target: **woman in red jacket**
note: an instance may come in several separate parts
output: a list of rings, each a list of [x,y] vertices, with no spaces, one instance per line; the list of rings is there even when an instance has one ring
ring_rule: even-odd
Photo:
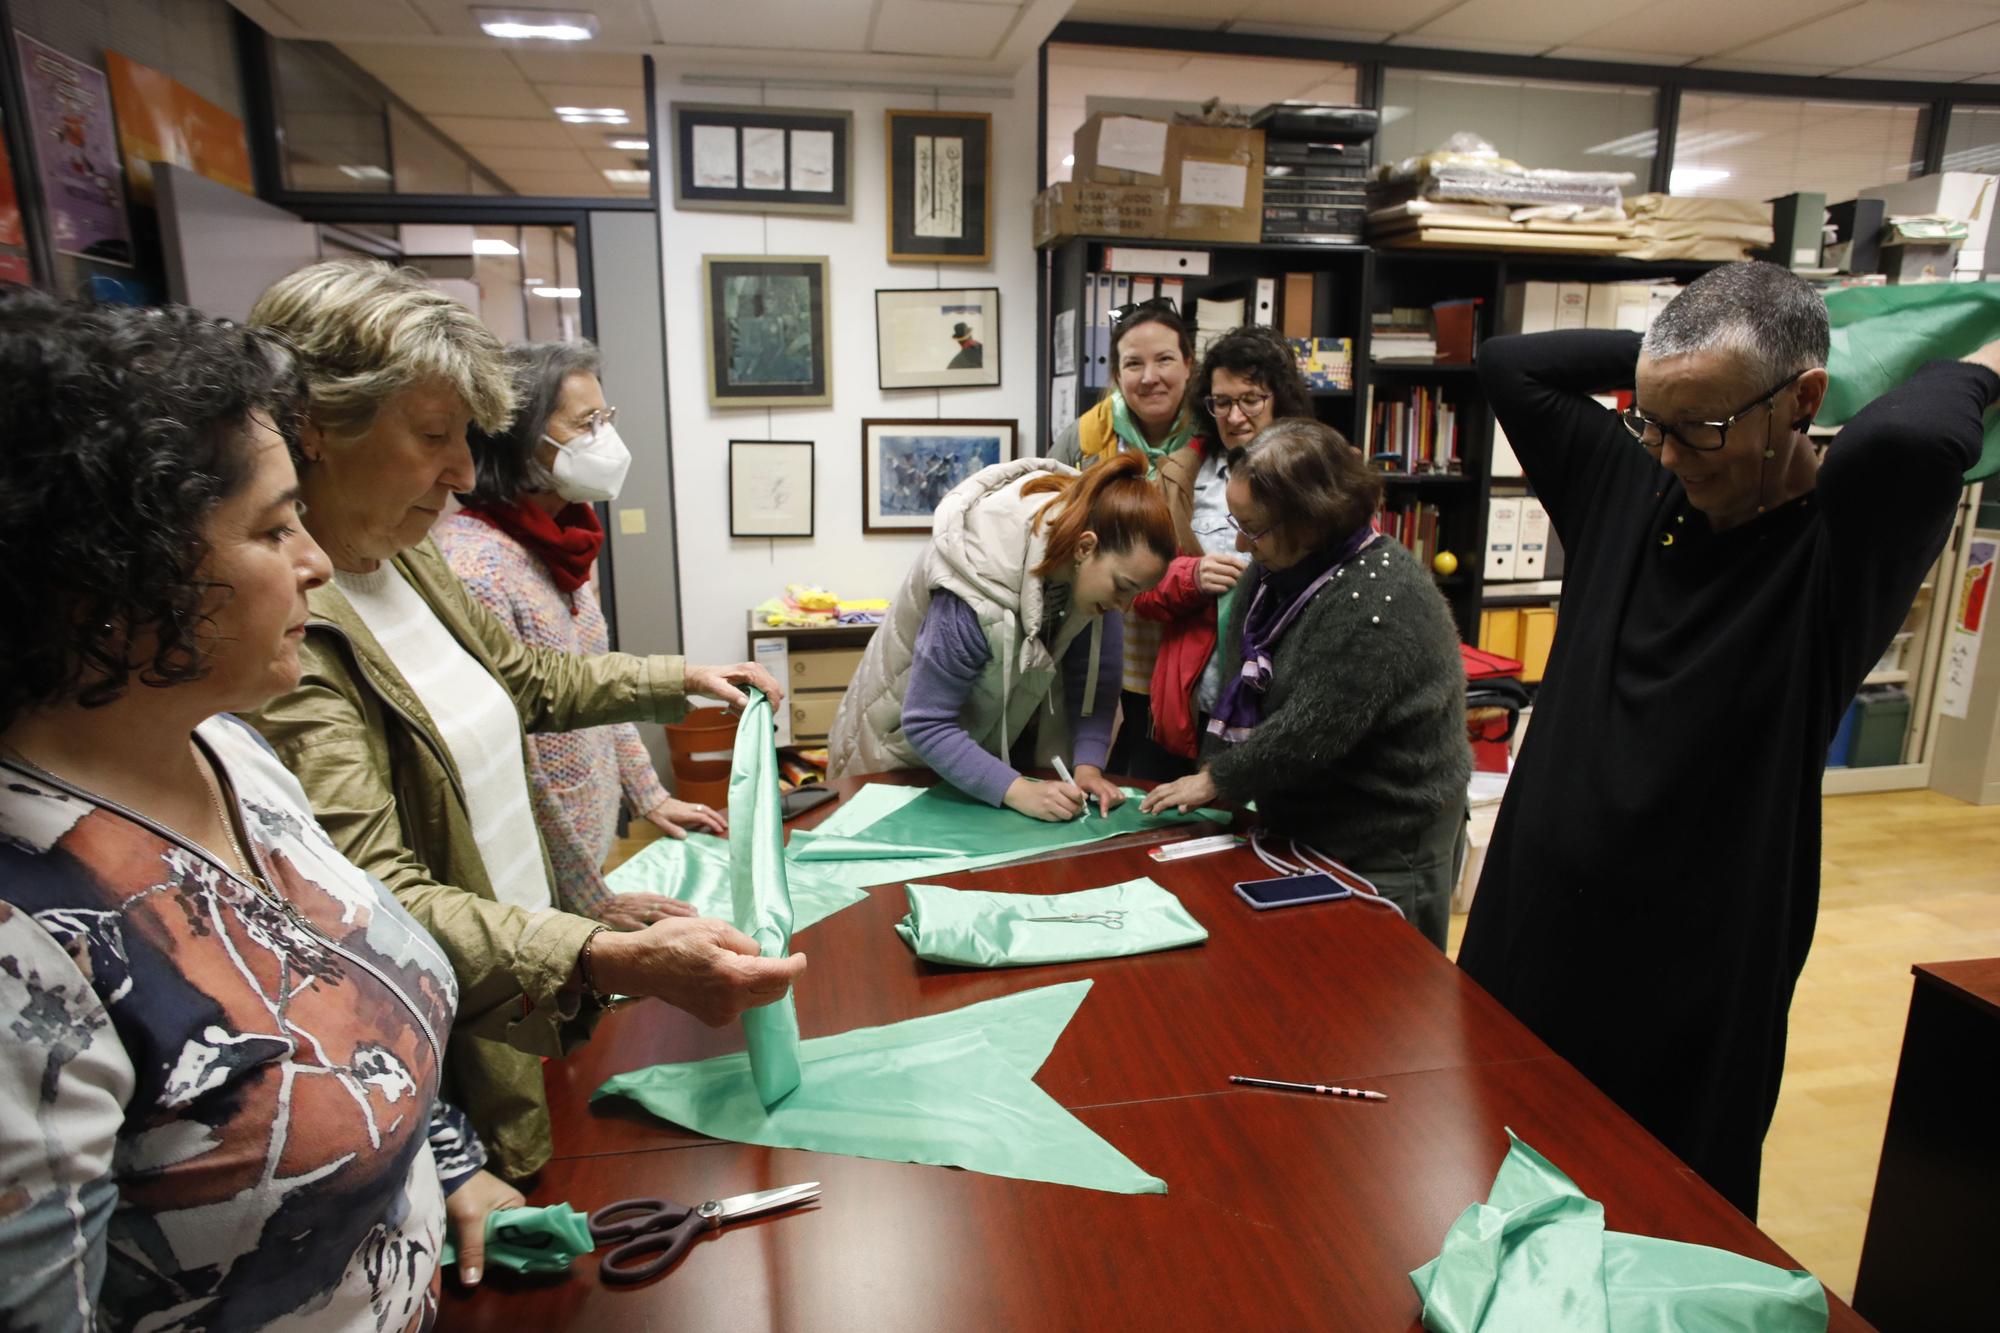
[[[1189,394],[1213,425],[1197,429],[1195,441],[1185,447],[1180,475],[1192,474],[1192,528],[1204,554],[1175,558],[1159,584],[1136,600],[1132,614],[1163,624],[1151,687],[1152,737],[1161,747],[1186,761],[1184,772],[1192,773],[1199,746],[1201,719],[1212,709],[1221,685],[1216,640],[1218,617],[1244,568],[1224,497],[1232,453],[1248,445],[1265,426],[1282,417],[1313,417],[1311,397],[1287,342],[1265,326],[1245,326],[1225,334],[1208,348]]]

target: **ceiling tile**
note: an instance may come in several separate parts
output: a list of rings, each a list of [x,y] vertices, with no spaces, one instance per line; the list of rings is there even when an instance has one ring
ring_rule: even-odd
[[[572,127],[544,113],[533,118],[437,116],[428,118],[439,130],[476,155],[479,149],[508,147],[566,149],[578,147],[570,133]]]
[[[584,162],[584,155],[570,146],[558,148],[484,147],[477,154],[480,161],[502,175],[512,175],[515,171],[558,172],[577,171]]]
[[[643,140],[647,137],[645,125],[641,123],[620,127],[601,125],[581,125],[558,122],[570,145],[584,151],[607,149],[611,138]]]
[[[643,57],[637,54],[578,50],[556,50],[545,47],[529,48],[511,44],[504,51],[520,73],[532,82],[562,83],[574,85],[643,87]]]
[[[607,148],[586,151],[579,154],[593,170],[614,169],[648,169],[647,153],[616,151]]]
[[[1050,43],[1048,64],[1052,71],[1072,66],[1096,71],[1108,69],[1137,70],[1172,73],[1183,68],[1192,57],[1190,53],[1136,48],[1106,47],[1066,43]]]
[[[1823,64],[1802,64],[1769,59],[1743,59],[1732,56],[1702,59],[1691,63],[1690,68],[1710,69],[1756,73],[1767,73],[1791,76],[1822,77],[1836,73],[1842,66]]]
[[[670,59],[676,48],[728,47],[737,48],[783,47],[832,52],[858,52],[866,50],[868,29],[875,0],[728,0],[692,5],[682,0],[651,0],[655,19],[664,35]]]
[[[1940,42],[1892,53],[1880,53],[1875,64],[1868,66],[1876,77],[1926,76],[1935,74],[1988,75],[2000,69],[2000,22]]]
[[[527,83],[496,84],[488,82],[450,82],[413,80],[391,87],[415,109],[425,116],[489,116],[535,118],[550,116],[549,105]]]
[[[1314,7],[1302,5],[1296,0],[1251,0],[1236,17],[1241,22],[1271,23],[1295,26],[1304,22],[1354,30],[1407,32],[1450,10],[1460,0],[1340,0],[1337,4]]]
[[[1083,0],[1067,16],[1072,21],[1104,22],[1132,24],[1142,23],[1181,27],[1195,26],[1218,29],[1238,14],[1230,12],[1246,8],[1245,0]]]
[[[1868,80],[1887,80],[1948,83],[1966,81],[1967,77],[1963,71],[1902,69],[1889,66],[1857,66],[1835,72],[1831,77]]]
[[[1802,24],[1783,33],[1726,52],[1731,59],[1778,64],[1847,68],[1871,59],[1886,60],[1897,54],[1995,22],[1996,10],[1967,4],[1916,3],[1905,0],[1868,0],[1854,7]]]
[[[1675,63],[1671,57],[1709,57],[1784,32],[1810,20],[1849,6],[1851,0],[1676,0],[1667,0],[1632,13],[1617,21],[1571,39],[1572,45],[1655,51],[1662,63]]]
[[[1652,0],[1466,0],[1412,31],[1413,41],[1433,38],[1492,43],[1491,50],[1500,45],[1536,44],[1543,50],[1604,26],[1605,22],[1642,9]]]
[[[531,88],[546,101],[548,107],[568,106],[618,108],[626,112],[643,134],[646,116],[643,86],[627,88],[597,86],[535,83]]]
[[[1232,23],[1227,30],[1233,34],[1295,37],[1317,40],[1374,44],[1385,42],[1392,35],[1391,30],[1375,30],[1344,28],[1320,27],[1305,23],[1276,23],[1259,21]]]
[[[402,0],[344,0],[337,6],[323,3],[319,0],[270,0],[273,7],[307,33],[369,38],[435,35],[438,30],[416,9]]]
[[[412,79],[442,79],[448,81],[495,80],[520,83],[522,76],[503,53],[489,47],[424,45],[389,45],[366,43],[340,43],[337,48],[350,59],[386,83]]]
[[[1019,10],[955,0],[883,0],[872,28],[870,49],[884,53],[949,56],[977,59],[991,57],[1019,17]]]
[[[601,175],[582,170],[573,172],[541,172],[519,171],[501,173],[504,178],[519,194],[537,196],[575,196],[590,197],[607,196],[613,193],[611,186]],[[535,274],[539,276],[552,280],[553,274]]]

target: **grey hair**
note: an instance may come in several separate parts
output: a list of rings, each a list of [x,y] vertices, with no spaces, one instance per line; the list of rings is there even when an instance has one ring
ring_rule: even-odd
[[[1642,353],[1659,360],[1720,348],[1750,362],[1764,382],[1777,382],[1789,375],[1826,365],[1830,343],[1830,323],[1824,300],[1812,285],[1786,268],[1762,260],[1724,264],[1694,280],[1663,309],[1643,338]]]
[[[520,406],[505,431],[489,433],[475,426],[468,435],[476,470],[475,488],[459,498],[468,505],[505,505],[525,492],[551,489],[554,479],[536,458],[536,447],[558,408],[566,380],[575,373],[601,374],[600,350],[588,341],[512,344],[505,353]]]

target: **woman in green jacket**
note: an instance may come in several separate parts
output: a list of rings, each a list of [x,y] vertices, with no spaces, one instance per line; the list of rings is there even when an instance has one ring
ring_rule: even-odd
[[[761,959],[754,943],[726,923],[690,916],[682,903],[650,900],[659,920],[624,933],[555,909],[553,874],[529,804],[525,733],[680,718],[689,693],[741,703],[740,682],[779,698],[778,685],[759,666],[691,667],[678,657],[576,656],[528,647],[465,591],[427,535],[453,494],[473,485],[468,426],[505,430],[515,405],[500,341],[414,271],[340,260],[310,266],[279,281],[258,300],[250,321],[278,332],[298,350],[309,397],[296,445],[305,525],[333,563],[333,580],[311,592],[298,686],[251,717],[304,787],[325,830],[351,861],[378,877],[443,947],[460,983],[458,1021],[446,1054],[446,1088],[473,1120],[499,1173],[518,1180],[544,1165],[553,1152],[539,1057],[562,1054],[587,1036],[605,995],[657,996],[716,1026],[783,995],[805,958]]]

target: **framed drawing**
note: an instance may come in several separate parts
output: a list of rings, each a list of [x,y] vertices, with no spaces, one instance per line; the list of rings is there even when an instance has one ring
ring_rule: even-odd
[[[730,532],[731,537],[809,537],[813,535],[815,504],[815,472],[814,447],[811,441],[769,441],[731,440],[729,458]]]
[[[736,255],[703,257],[707,312],[711,407],[827,406],[831,401],[828,334],[828,262],[825,257]]]
[[[867,419],[863,421],[863,532],[930,532],[936,506],[948,492],[978,470],[1014,458],[1018,423],[1008,420]]]
[[[998,288],[971,289],[893,289],[877,291],[878,387],[885,389],[997,386],[1001,383],[1000,346],[1000,296]]]
[[[671,105],[675,206],[680,209],[767,212],[852,216],[852,112],[676,102]]]
[[[991,254],[990,157],[991,117],[989,113],[957,113],[889,110],[887,116],[888,257],[891,262],[988,261]]]

